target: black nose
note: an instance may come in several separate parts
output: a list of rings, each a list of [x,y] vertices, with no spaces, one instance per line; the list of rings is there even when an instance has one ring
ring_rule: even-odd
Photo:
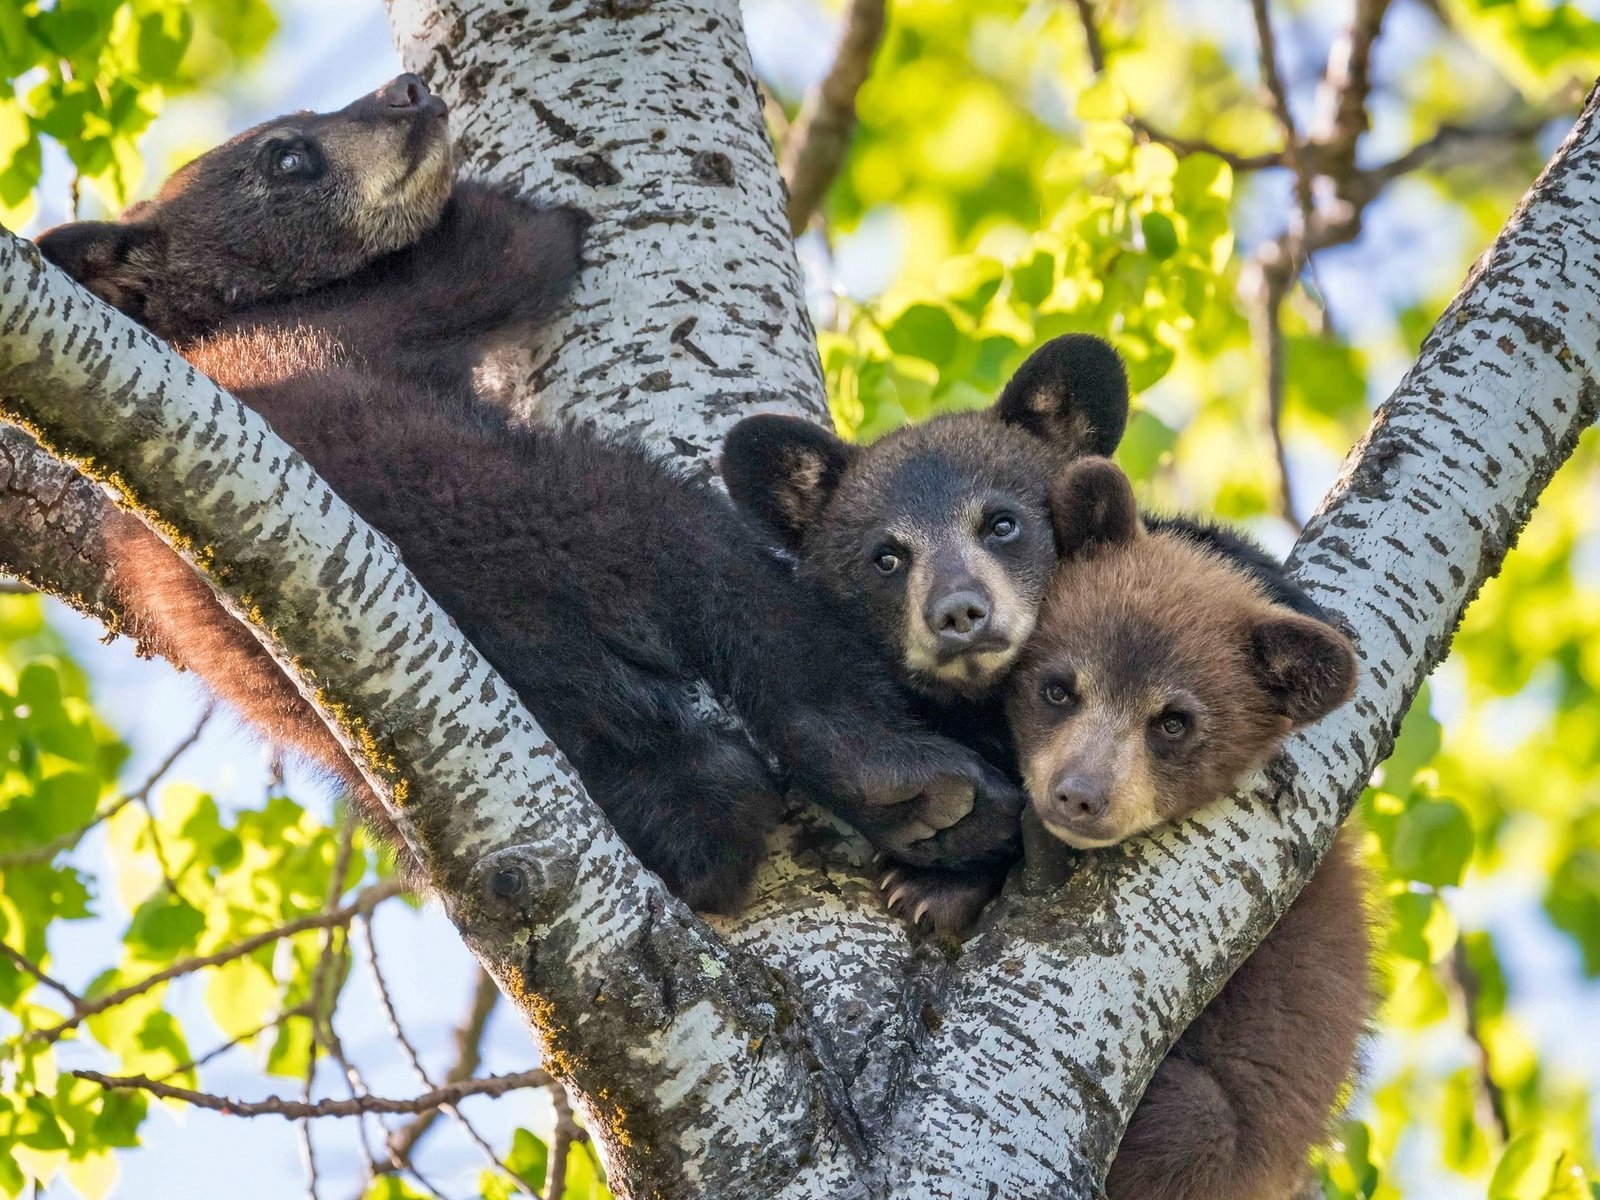
[[[427,86],[418,75],[407,73],[399,76],[380,87],[376,94],[379,101],[391,110],[407,111],[421,108],[430,97]]]
[[[1109,807],[1110,789],[1105,779],[1079,774],[1068,774],[1059,778],[1055,784],[1054,797],[1062,812],[1069,817],[1096,818],[1103,816]]]
[[[987,599],[976,591],[962,590],[947,595],[933,606],[929,623],[941,642],[951,645],[960,645],[971,641],[987,628],[990,618],[990,611]]]

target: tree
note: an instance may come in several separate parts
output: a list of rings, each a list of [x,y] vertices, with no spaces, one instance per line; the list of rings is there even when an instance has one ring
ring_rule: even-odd
[[[397,813],[463,934],[538,1035],[551,1072],[574,1088],[619,1193],[645,1195],[965,1195],[979,1181],[1010,1195],[1087,1195],[1162,1050],[1288,902],[1389,747],[1416,689],[1594,411],[1593,331],[1580,301],[1589,246],[1572,234],[1592,195],[1593,104],[1440,325],[1302,537],[1295,561],[1302,580],[1360,637],[1365,673],[1357,704],[1296,742],[1265,779],[1216,815],[1025,895],[953,964],[885,919],[873,900],[858,845],[799,813],[747,913],[710,929],[642,875],[529,718],[415,587],[364,590],[344,546],[361,545],[369,579],[404,570],[306,470],[292,462],[293,488],[259,467],[275,444],[261,423],[9,239],[0,251],[1,410],[49,451],[8,429],[4,564],[30,581],[116,619],[93,549],[94,494],[49,459],[67,460],[158,524],[306,683],[382,796],[406,792]],[[529,407],[642,433],[693,468],[705,466],[725,425],[760,402],[820,417],[823,395],[759,104],[734,6],[706,1],[507,23],[492,5],[393,5],[402,54],[453,102],[461,148],[490,173],[594,211],[596,260],[538,360],[508,364],[503,383]],[[888,420],[872,389],[913,398],[916,366],[1020,344],[985,329],[982,315],[1002,288],[1052,332],[1050,296],[1079,269],[1073,247],[1042,241],[1007,271],[971,263],[972,290],[875,318],[888,358],[855,329],[829,340],[828,359],[849,424]],[[1107,88],[1086,99],[1124,195],[1109,210],[1132,222],[1145,276],[1215,286],[1202,268],[1226,226],[1227,158],[1157,131]],[[1304,184],[1295,225],[1256,262],[1269,382],[1282,369],[1284,300],[1308,254],[1361,224],[1360,194],[1401,169],[1354,166],[1366,74],[1358,66],[1383,6],[1359,5],[1326,133],[1300,135],[1271,67],[1266,80],[1296,178],[1325,177],[1352,212],[1330,218]],[[417,679],[375,633],[390,626],[429,640],[451,671]],[[1160,329],[1130,321],[1119,340],[1150,376],[1164,347]],[[7,943],[13,964],[48,987],[41,945]],[[456,708],[444,685],[469,672],[479,703]],[[116,1005],[67,993],[71,1024]],[[1122,931],[1116,956],[1091,953],[1092,929]],[[97,1120],[131,1082],[99,1078]],[[339,848],[330,905],[344,892],[349,845]],[[159,429],[160,456],[120,434]],[[1269,18],[1256,8],[1266,63],[1275,63]],[[1102,70],[1106,54],[1090,19],[1088,58]],[[1129,306],[1109,285],[1098,305]]]

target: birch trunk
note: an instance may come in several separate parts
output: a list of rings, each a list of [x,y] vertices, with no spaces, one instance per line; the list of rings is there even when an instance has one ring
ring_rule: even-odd
[[[586,1111],[619,1196],[736,1197],[1092,1197],[1123,1125],[1162,1052],[1303,885],[1481,582],[1495,571],[1543,487],[1597,411],[1599,242],[1583,234],[1600,207],[1600,119],[1593,96],[1579,124],[1440,324],[1309,527],[1294,556],[1301,582],[1357,636],[1365,670],[1356,702],[1294,742],[1264,778],[1177,831],[1092,861],[1060,890],[1016,897],[954,963],[882,916],[866,883],[859,845],[796,822],[761,877],[751,909],[715,930],[690,915],[637,866],[532,721],[393,555],[255,416],[43,263],[27,244],[0,237],[0,412],[135,509],[199,568],[302,684],[395,813],[469,945],[496,977]],[[393,0],[402,52],[454,101],[469,163],[595,212],[596,265],[543,357],[512,382],[547,410],[646,435],[693,468],[704,468],[725,424],[759,402],[819,414],[816,364],[734,5],[620,0],[513,20],[491,5]],[[6,565],[47,582],[69,553],[21,548]],[[22,439],[1,502],[27,497]]]

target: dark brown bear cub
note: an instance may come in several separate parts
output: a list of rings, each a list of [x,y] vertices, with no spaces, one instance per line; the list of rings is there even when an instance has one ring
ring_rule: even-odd
[[[639,448],[573,430],[522,430],[473,393],[472,374],[487,348],[523,333],[562,299],[577,268],[582,217],[453,178],[445,108],[415,76],[403,76],[335,114],[294,113],[250,130],[195,160],[121,222],[65,225],[40,239],[42,252],[95,292],[175,342],[185,356],[262,415],[365,519],[397,544],[409,568],[525,702],[635,852],[692,906],[721,909],[735,902],[754,868],[786,785],[833,805],[880,847],[911,863],[958,863],[991,854],[1022,805],[1019,789],[967,749],[923,730],[871,648],[771,553],[716,491],[672,472]],[[112,548],[133,631],[143,643],[196,673],[272,739],[305,751],[340,774],[377,825],[384,813],[298,690],[195,573],[136,520],[111,521]],[[746,737],[704,722],[691,698],[700,683],[724,701],[782,767],[776,775]]]
[[[1273,603],[1240,566],[1180,535],[1145,530],[1125,475],[1104,459],[1084,459],[1067,469],[1056,485],[1056,535],[1064,563],[1047,588],[1036,629],[1006,687],[1006,707],[1031,802],[1046,829],[1076,848],[1106,847],[1187,815],[1225,794],[1271,754],[1288,732],[1316,720],[1349,699],[1357,670],[1349,643],[1331,626]],[[1288,912],[1168,1053],[1135,1112],[1107,1179],[1111,1200],[1279,1200],[1292,1194],[1305,1172],[1308,1150],[1327,1135],[1331,1110],[1353,1069],[1370,1002],[1364,887],[1352,834],[1343,834]]]

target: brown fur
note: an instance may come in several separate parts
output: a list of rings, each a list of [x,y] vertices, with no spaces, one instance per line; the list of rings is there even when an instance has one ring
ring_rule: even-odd
[[[1140,524],[1126,477],[1104,460],[1087,459],[1068,469],[1057,489],[1073,496],[1056,525],[1064,563],[1048,587],[1035,634],[1007,685],[1007,711],[1030,800],[1048,830],[1080,849],[1107,846],[1190,814],[1226,793],[1271,754],[1288,731],[1323,716],[1350,697],[1355,677],[1354,651],[1331,626],[1274,604],[1245,568],[1177,533],[1150,533]],[[1326,1136],[1330,1112],[1351,1073],[1371,1001],[1363,875],[1352,834],[1345,833],[1290,910],[1177,1043],[1157,1071],[1130,1124],[1107,1181],[1111,1200],[1282,1200],[1303,1178],[1308,1150]]]
[[[1333,1109],[1356,1069],[1359,1046],[1373,1001],[1370,979],[1370,930],[1365,906],[1367,878],[1359,859],[1359,832],[1344,830],[1294,904],[1182,1036],[1157,1070],[1126,1131],[1106,1183],[1109,1200],[1286,1200],[1304,1178],[1309,1150],[1327,1139]]]
[[[923,730],[874,652],[740,520],[725,496],[664,466],[639,446],[578,429],[522,428],[475,394],[472,377],[486,350],[518,338],[564,297],[576,270],[584,217],[451,177],[444,109],[415,76],[403,76],[338,113],[283,116],[206,154],[124,222],[69,224],[39,239],[44,255],[175,342],[182,353],[262,416],[352,508],[398,547],[408,568],[568,755],[611,823],[650,869],[693,907],[724,909],[736,904],[779,812],[778,793],[791,786],[842,813],[881,849],[919,866],[992,858],[1022,806],[1020,790],[973,752]],[[193,669],[270,736],[334,768],[382,833],[394,831],[292,682],[177,558],[135,521],[114,517],[109,538],[133,628],[148,646]],[[702,720],[690,693],[697,682],[723,701],[779,766],[774,769],[744,733]]]

